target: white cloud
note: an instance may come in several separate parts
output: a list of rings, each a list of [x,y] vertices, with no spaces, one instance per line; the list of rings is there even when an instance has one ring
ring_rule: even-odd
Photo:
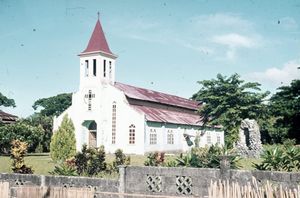
[[[178,22],[175,24],[167,24],[162,21],[151,21],[139,18],[127,22],[125,27],[115,24],[111,26],[117,27],[119,35],[132,39],[150,43],[171,44],[176,44],[180,46],[197,52],[203,55],[215,55],[216,59],[234,61],[238,56],[238,48],[252,48],[257,47],[261,40],[261,36],[256,33],[254,25],[252,22],[243,18],[239,14],[227,13],[216,13],[216,14],[192,16],[186,20]],[[179,32],[177,27],[181,27]],[[191,23],[186,23],[188,20]]]
[[[247,48],[249,49],[261,46],[262,44],[261,37],[258,35],[247,36],[236,33],[231,33],[227,34],[213,36],[211,39],[211,42],[225,47],[225,51],[226,59],[230,61],[234,61],[238,57],[237,55],[238,49],[243,48]]]
[[[218,44],[219,44],[227,46],[231,48],[236,48],[240,47],[251,48],[256,46],[256,41],[253,39],[249,37],[245,36],[235,33],[231,33],[229,34],[222,35],[216,36],[215,35],[212,39],[212,41]]]
[[[300,69],[300,62],[298,59],[297,61],[293,60],[295,61],[290,61],[285,64],[284,64],[282,68],[274,67],[269,68],[262,72],[257,72],[251,73],[247,75],[247,78],[249,78],[252,80],[257,81],[263,84],[267,84],[272,86],[277,87],[290,84],[291,81],[295,79],[300,79]]]
[[[202,54],[210,55],[214,53],[214,49],[213,49],[210,47],[196,43],[188,42],[184,40],[178,39],[173,40],[178,44],[186,48],[191,49],[195,51],[200,52]]]
[[[223,31],[230,30],[248,31],[247,32],[254,30],[253,23],[240,17],[241,16],[237,14],[227,13],[215,13],[217,14],[203,15],[202,15],[191,18],[191,21],[195,21],[196,26],[202,30],[204,31],[208,30],[212,30],[219,29]]]

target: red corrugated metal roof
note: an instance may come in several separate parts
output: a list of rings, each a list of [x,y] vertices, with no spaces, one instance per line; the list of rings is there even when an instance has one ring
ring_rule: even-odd
[[[181,112],[164,109],[150,107],[134,105],[130,105],[132,107],[138,111],[144,113],[147,121],[160,122],[167,123],[180,124],[187,125],[202,126],[201,117],[195,113],[195,114]]]
[[[124,93],[127,97],[140,100],[153,102],[170,105],[189,109],[196,110],[199,108],[199,103],[196,101],[191,100],[176,96],[146,89],[137,87],[116,82],[115,87],[124,92]]]
[[[98,51],[104,52],[109,54],[113,55],[113,54],[110,50],[105,37],[102,27],[99,20],[98,20],[95,27],[91,37],[90,39],[87,48],[81,53],[86,53]]]

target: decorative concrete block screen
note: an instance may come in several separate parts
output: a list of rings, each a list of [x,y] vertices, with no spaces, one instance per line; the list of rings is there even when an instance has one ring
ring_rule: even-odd
[[[162,185],[161,176],[149,175],[147,175],[146,183],[147,185],[147,190],[151,192],[161,192],[162,190]]]
[[[122,167],[120,171],[120,186],[123,182],[123,192],[128,193],[145,193],[155,195],[164,195],[187,196],[202,196],[207,195],[209,185],[211,180],[218,180],[220,177],[220,170],[216,169],[183,168],[154,167],[141,167],[130,166],[126,167]],[[121,181],[123,176],[124,181]]]

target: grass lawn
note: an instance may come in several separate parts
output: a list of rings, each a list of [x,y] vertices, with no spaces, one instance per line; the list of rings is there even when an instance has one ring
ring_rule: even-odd
[[[259,158],[258,159],[254,158],[242,158],[239,162],[240,167],[242,167],[239,169],[250,170],[254,170],[254,167],[251,165],[254,163],[259,163],[263,160]]]
[[[53,170],[55,165],[52,161],[49,155],[43,155],[39,156],[35,155],[36,156],[29,156],[25,157],[25,161],[26,165],[31,166],[32,166],[33,169],[35,174],[49,175],[49,173],[48,172]],[[12,173],[11,167],[11,164],[12,162],[9,156],[0,156],[0,172]]]
[[[35,174],[49,175],[49,171],[53,171],[55,164],[51,159],[49,155],[45,154],[41,155],[33,155],[25,157],[25,161],[26,165],[32,166],[33,169]],[[0,173],[11,173],[11,160],[9,156],[0,156]],[[253,170],[252,163],[257,163],[261,161],[260,159],[247,158],[243,158],[240,162],[241,169],[249,170]],[[146,161],[146,156],[138,155],[130,155],[131,159],[131,165],[139,166],[143,166],[145,159]],[[109,153],[106,157],[106,159],[107,163],[111,163],[114,159],[114,155]],[[175,156],[170,155],[166,155],[164,160],[168,161],[175,158]]]

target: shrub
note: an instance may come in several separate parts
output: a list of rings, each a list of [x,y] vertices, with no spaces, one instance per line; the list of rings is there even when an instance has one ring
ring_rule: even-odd
[[[114,170],[117,172],[118,172],[118,166],[123,165],[129,165],[130,163],[130,157],[125,155],[121,149],[117,149],[114,154],[115,156],[115,158],[113,162],[113,166],[112,164]]]
[[[100,173],[101,172],[106,170],[105,153],[104,146],[100,146],[99,148],[88,148],[87,145],[83,145],[82,150],[82,151],[77,153],[75,156],[75,163],[78,175],[94,176]]]
[[[262,154],[261,157],[263,160],[261,163],[257,164],[254,163],[253,165],[256,169],[261,170],[282,171],[289,171],[287,172],[295,171],[299,171],[300,169],[300,148],[295,146],[292,146],[291,144],[287,144],[283,146],[278,146],[266,148]]]
[[[163,152],[156,152],[152,153],[149,153],[147,156],[147,158],[145,162],[144,163],[145,166],[160,166],[164,165],[165,157],[165,153]]]
[[[75,131],[73,123],[68,117],[66,114],[63,118],[61,125],[58,130],[54,133],[51,139],[50,148],[50,153],[51,157],[54,161],[58,161],[60,160],[65,161],[65,160],[74,156],[76,152],[76,144],[75,135],[74,131]]]
[[[28,166],[26,166],[24,161],[24,157],[27,152],[27,150],[28,144],[19,140],[13,140],[11,144],[12,144],[11,150],[12,168],[12,169],[14,173],[27,174],[32,174],[33,172],[32,168]]]
[[[222,148],[218,146],[212,145],[213,146],[202,148],[192,148],[191,151],[190,151],[185,154],[180,154],[175,160],[175,162],[171,162],[167,165],[170,166],[182,166],[189,167],[210,168],[220,168],[220,157],[224,155],[225,155],[229,156],[230,166],[233,169],[238,168],[238,161],[240,160],[239,156],[232,151],[233,150],[228,150],[224,147]]]
[[[71,158],[69,159],[64,162],[59,162],[58,165],[56,165],[53,171],[49,172],[50,174],[55,175],[73,176],[77,176],[76,166],[75,163],[75,159],[73,158]]]
[[[27,124],[22,121],[18,121],[17,123],[13,124],[4,125],[0,127],[0,152],[3,153],[9,153],[10,147],[10,145],[12,141],[17,139],[24,142],[27,142],[29,152],[33,152],[39,143],[41,139],[43,129],[40,127],[34,127]]]

